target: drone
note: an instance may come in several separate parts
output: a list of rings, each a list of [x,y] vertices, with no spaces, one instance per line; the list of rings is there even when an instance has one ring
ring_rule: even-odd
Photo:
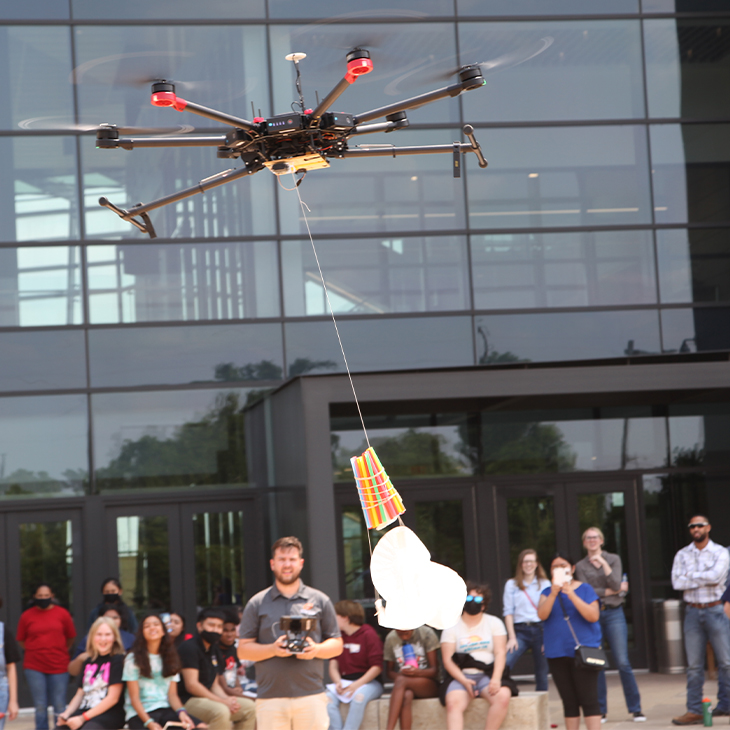
[[[228,134],[211,136],[193,135],[138,137],[122,137],[123,129],[109,123],[99,127],[96,134],[98,149],[212,146],[217,148],[217,157],[223,159],[240,159],[244,166],[223,171],[201,180],[198,184],[144,204],[140,203],[126,210],[117,206],[103,196],[98,202],[154,239],[157,235],[149,216],[150,211],[253,174],[267,167],[274,175],[303,174],[295,183],[300,184],[309,170],[328,168],[330,159],[423,154],[453,154],[453,177],[461,177],[461,154],[474,153],[482,169],[488,164],[469,124],[463,125],[462,132],[469,141],[443,145],[410,146],[374,145],[348,146],[349,138],[376,132],[393,132],[409,126],[406,110],[482,87],[486,83],[479,64],[462,66],[458,71],[458,83],[359,114],[331,111],[332,104],[361,76],[374,70],[369,50],[355,48],[346,54],[347,70],[345,75],[314,109],[306,109],[302,95],[299,62],[307,56],[303,53],[290,53],[285,59],[294,63],[300,110],[265,118],[256,116],[250,121],[200,105],[177,96],[174,82],[162,79],[152,83],[151,105],[159,107],[168,107],[180,112],[187,111],[233,128]],[[370,123],[384,117],[384,122]]]

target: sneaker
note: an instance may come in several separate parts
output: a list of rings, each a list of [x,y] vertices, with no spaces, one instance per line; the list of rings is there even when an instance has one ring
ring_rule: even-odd
[[[687,712],[683,715],[678,717],[672,718],[672,724],[681,726],[688,725],[696,725],[703,724],[703,715],[697,713]]]
[[[601,724],[603,724],[607,722],[607,715],[603,714],[601,718]]]
[[[645,722],[647,719],[645,715],[641,712],[637,712],[633,713],[633,721],[636,722]]]
[[[730,716],[730,711],[721,709],[718,705],[712,711],[712,716],[715,717]]]

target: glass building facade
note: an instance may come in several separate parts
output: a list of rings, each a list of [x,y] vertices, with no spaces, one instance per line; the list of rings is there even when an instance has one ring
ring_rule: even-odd
[[[283,509],[272,518],[269,494],[295,486],[257,477],[262,445],[247,427],[247,413],[265,405],[267,394],[295,377],[345,372],[297,193],[267,171],[152,212],[154,242],[97,203],[100,195],[123,207],[171,193],[234,165],[207,149],[96,150],[94,124],[166,128],[193,124],[198,132],[221,132],[212,121],[149,105],[149,80],[174,78],[180,96],[247,118],[287,112],[297,95],[287,52],[302,52],[303,94],[310,107],[342,78],[347,50],[369,46],[375,67],[336,102],[336,108],[357,113],[448,84],[461,64],[483,63],[485,87],[408,112],[410,129],[367,139],[380,144],[450,144],[472,123],[490,165],[483,171],[469,154],[456,180],[447,155],[333,160],[329,169],[310,173],[300,188],[350,367],[356,373],[411,371],[477,369],[587,367],[600,362],[721,362],[730,353],[730,3],[720,0],[420,0],[365,0],[352,11],[328,0],[171,1],[28,0],[1,4],[0,23],[0,220],[0,522],[10,552],[22,548],[29,562],[0,576],[6,591],[24,595],[41,576],[67,584],[64,600],[80,615],[93,605],[102,573],[122,573],[136,606],[240,601],[265,582],[266,539],[297,522]],[[503,479],[512,553],[531,539],[546,557],[556,543],[553,511],[564,492],[538,490],[541,477],[607,474],[641,481],[641,522],[624,516],[623,486],[578,499],[581,520],[615,521],[612,549],[628,551],[625,531],[655,530],[663,536],[648,549],[650,598],[670,595],[667,562],[684,540],[685,511],[708,508],[730,469],[730,395],[712,390],[682,400],[638,396],[617,404],[597,387],[577,403],[518,402],[497,412],[478,404],[405,404],[368,415],[365,425],[407,490],[441,490],[412,511],[433,551],[465,573],[478,572],[467,553],[485,546],[459,537],[461,507],[448,496],[493,477]],[[341,593],[366,600],[361,524],[344,496],[337,513]],[[359,420],[332,411],[332,480],[344,495],[349,457],[363,446]],[[98,540],[106,557],[104,567],[94,567],[87,551]],[[532,491],[509,490],[509,479],[528,475]],[[177,584],[194,563],[197,582],[188,589]],[[288,497],[294,517],[307,507],[295,493]]]

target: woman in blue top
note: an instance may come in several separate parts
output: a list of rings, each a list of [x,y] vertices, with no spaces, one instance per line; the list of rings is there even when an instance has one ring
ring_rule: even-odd
[[[598,672],[577,667],[575,663],[575,641],[565,619],[564,608],[580,644],[589,647],[600,647],[602,636],[599,621],[600,612],[598,596],[590,585],[573,579],[575,563],[568,555],[557,552],[551,564],[552,585],[541,593],[537,616],[544,622],[544,649],[550,670],[563,703],[566,730],[578,730],[580,722],[580,708],[582,708],[587,730],[600,730],[601,716],[597,692]]]

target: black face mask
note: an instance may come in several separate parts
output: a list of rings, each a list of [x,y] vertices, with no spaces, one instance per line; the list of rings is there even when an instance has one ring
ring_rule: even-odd
[[[200,632],[200,635],[203,640],[209,644],[214,645],[220,641],[222,634],[218,632],[204,630]]]
[[[120,601],[120,595],[116,593],[104,593],[103,596],[103,602],[109,604],[116,603]]]
[[[474,601],[466,601],[464,607],[464,611],[468,614],[473,616],[477,615],[482,612],[483,603],[478,603]]]
[[[46,609],[50,606],[52,602],[52,598],[46,598],[42,599],[34,599],[35,605],[41,609]]]

